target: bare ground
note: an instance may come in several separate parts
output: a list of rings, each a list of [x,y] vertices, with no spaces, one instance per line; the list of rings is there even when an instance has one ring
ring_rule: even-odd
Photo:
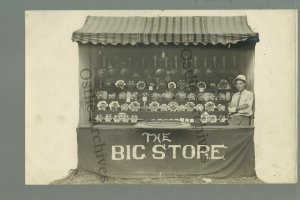
[[[66,185],[71,184],[75,185],[90,184],[260,184],[264,183],[256,177],[250,177],[232,178],[216,179],[206,178],[203,176],[184,177],[168,178],[109,178],[106,182],[101,182],[100,178],[98,175],[84,171],[80,170],[72,170],[68,176],[62,179],[56,180],[50,183],[52,185]]]

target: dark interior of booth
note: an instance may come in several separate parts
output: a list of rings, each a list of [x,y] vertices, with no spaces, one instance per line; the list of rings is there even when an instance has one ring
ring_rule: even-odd
[[[202,125],[228,126],[228,106],[232,96],[236,91],[232,81],[238,74],[245,74],[248,80],[248,89],[253,91],[254,50],[255,42],[247,41],[241,41],[235,44],[219,44],[215,45],[191,44],[186,45],[182,44],[162,44],[158,45],[152,44],[121,45],[81,44],[79,45],[88,47],[90,68],[93,71],[92,76],[91,87],[95,95],[93,104],[93,108],[90,113],[91,123],[95,125],[108,124],[134,124],[138,121],[182,121],[196,123],[195,118],[200,115],[199,122]],[[120,104],[113,110],[108,106],[99,110],[99,102],[105,102],[109,105],[113,102]],[[217,119],[212,121],[206,120],[201,120],[203,112]],[[226,80],[231,88],[220,88],[219,84],[221,80]],[[189,109],[182,107],[188,104],[190,106],[196,106],[200,104],[202,109],[191,108]],[[215,105],[213,109],[206,109],[207,101]],[[205,93],[212,94],[210,99],[205,99],[201,98]],[[205,88],[199,88],[198,82],[205,82]],[[123,121],[118,117],[120,113],[128,119]],[[137,106],[132,111],[129,105],[133,102],[138,102],[131,106]],[[161,109],[155,109],[149,105],[161,107]],[[168,107],[170,103],[174,106],[172,108]],[[119,81],[120,85],[116,84]]]

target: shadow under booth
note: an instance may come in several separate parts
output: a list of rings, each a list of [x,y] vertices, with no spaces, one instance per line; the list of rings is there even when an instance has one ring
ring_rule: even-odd
[[[232,81],[238,74],[244,74],[248,80],[248,90],[253,91],[255,44],[259,41],[258,36],[248,25],[246,16],[213,17],[209,16],[177,17],[116,17],[88,16],[82,28],[73,33],[72,40],[78,42],[79,52],[79,99],[80,103],[77,133],[78,151],[78,169],[98,174],[104,182],[111,177],[126,178],[161,177],[202,176],[214,178],[241,177],[255,177],[254,136],[253,116],[249,126],[237,127],[228,125],[228,106],[235,91]]]

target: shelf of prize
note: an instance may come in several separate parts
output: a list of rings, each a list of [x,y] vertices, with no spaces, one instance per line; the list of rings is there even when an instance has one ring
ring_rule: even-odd
[[[109,122],[101,121],[103,122],[92,121],[91,123],[94,125],[112,125],[123,126],[121,125],[126,126],[132,126],[136,124],[137,123],[129,122]],[[199,127],[198,128],[202,126],[227,126],[229,125],[228,122],[218,122],[214,123],[197,123],[197,126],[194,125],[196,125],[195,123],[191,123],[191,129],[194,129],[195,127]],[[169,129],[167,128],[161,128],[164,129]]]
[[[148,116],[157,115],[170,115],[170,116],[174,115],[178,116],[183,115],[181,116],[199,115],[204,114],[202,113],[206,112],[209,114],[222,115],[226,115],[229,113],[228,110],[223,111],[213,110],[215,111],[210,111],[204,110],[200,112],[201,111],[172,111],[154,111],[146,110],[148,111],[143,110],[135,111],[127,110],[129,111],[124,111],[120,110],[120,109],[116,111],[106,110],[105,111],[96,109],[98,110],[94,110],[95,118],[97,114],[110,114],[115,115],[119,113],[125,113],[129,115],[150,115]],[[157,116],[156,118],[158,118]]]
[[[199,93],[203,93],[208,92],[215,93],[216,91],[219,93],[223,93],[230,92],[234,91],[231,89],[222,90],[220,89],[215,89],[207,88],[200,92],[200,90],[196,88],[197,89],[191,89],[187,88],[183,89],[175,88],[177,89],[162,88],[153,88],[153,90],[149,90],[148,87],[144,89],[141,90],[136,88],[129,88],[125,87],[122,89],[118,88],[113,86],[114,87],[98,87],[97,86],[96,91],[103,91],[119,93],[124,92],[137,92],[141,93],[145,92],[152,93],[163,93],[167,91],[177,92],[184,91],[190,93],[188,92]]]
[[[152,102],[156,101],[161,104],[167,104],[171,102],[176,102],[180,105],[185,104],[188,102],[192,102],[196,105],[200,103],[204,105],[207,102],[212,102],[216,104],[216,107],[218,104],[222,104],[226,105],[231,101],[221,100],[210,100],[206,101],[194,100],[187,100],[189,99],[183,100],[174,99],[168,100],[164,100],[160,99],[156,100],[150,100],[152,99],[145,101],[145,104],[148,105]],[[141,107],[142,106],[144,105],[144,101],[141,100],[143,99],[133,100],[129,101],[131,102],[126,102],[126,101],[122,99],[123,100],[117,99],[119,100],[113,99],[109,99],[105,100],[98,100],[95,102],[95,106],[97,105],[99,101],[106,101],[107,104],[110,104],[110,102],[115,101],[116,101],[121,105],[126,103],[129,104],[132,102],[136,101],[140,103]]]

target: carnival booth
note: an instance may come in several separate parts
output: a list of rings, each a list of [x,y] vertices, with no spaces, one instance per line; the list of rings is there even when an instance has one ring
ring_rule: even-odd
[[[255,176],[254,138],[253,116],[250,125],[245,127],[236,127],[228,126],[228,105],[235,90],[232,81],[238,74],[244,74],[248,80],[248,90],[253,91],[253,77],[255,45],[259,40],[258,35],[248,25],[246,16],[215,17],[209,16],[177,17],[104,17],[88,16],[82,28],[73,33],[72,40],[78,42],[79,50],[79,122],[77,130],[78,148],[78,168],[98,174],[105,180],[111,177],[157,177],[202,176],[217,178]]]

